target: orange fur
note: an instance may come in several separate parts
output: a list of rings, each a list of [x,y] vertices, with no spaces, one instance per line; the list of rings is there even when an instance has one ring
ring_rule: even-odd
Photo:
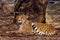
[[[34,32],[29,21],[27,19],[28,17],[27,16],[23,14],[24,15],[17,16],[17,21],[19,24],[19,21],[22,21],[22,24],[20,26],[19,31],[23,33],[33,33]]]
[[[56,29],[50,24],[40,23],[34,22],[36,27],[41,31],[45,33],[47,35],[52,35],[56,33]]]

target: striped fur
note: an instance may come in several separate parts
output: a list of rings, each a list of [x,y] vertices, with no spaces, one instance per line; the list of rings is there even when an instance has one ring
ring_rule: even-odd
[[[56,30],[53,28],[49,28],[49,27],[48,28],[49,24],[48,25],[47,27],[48,27],[47,31],[46,29],[45,32],[44,31],[39,29],[39,28],[44,29],[42,27],[40,27],[38,28],[35,24],[36,23],[32,23],[32,27],[35,32],[40,35],[52,35],[56,33]],[[49,29],[52,30],[50,33]],[[50,26],[50,27],[54,27],[52,26]],[[46,28],[44,28],[45,30]],[[46,23],[46,25],[47,25],[47,24]],[[42,26],[43,26],[43,25],[42,24]]]
[[[44,35],[45,33],[41,31],[36,27],[34,23],[32,23],[32,27],[34,31],[35,29],[35,32],[41,35]]]

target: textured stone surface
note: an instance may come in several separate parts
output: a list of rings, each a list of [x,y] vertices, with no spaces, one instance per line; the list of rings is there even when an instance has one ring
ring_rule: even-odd
[[[60,2],[57,2],[53,4],[48,4],[47,8],[46,12],[47,10],[46,15],[46,23],[49,23],[53,25],[54,26],[56,27],[54,28],[60,28]]]

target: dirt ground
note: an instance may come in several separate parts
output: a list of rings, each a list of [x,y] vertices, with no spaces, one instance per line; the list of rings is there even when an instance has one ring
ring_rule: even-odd
[[[39,35],[35,35],[37,34],[31,35],[27,34],[29,35],[21,34],[17,34],[13,33],[10,35],[4,33],[4,35],[1,35],[0,33],[0,40],[60,40],[60,30],[58,30],[57,34],[51,36],[41,35],[43,36]],[[2,32],[2,34],[3,34],[3,33]]]

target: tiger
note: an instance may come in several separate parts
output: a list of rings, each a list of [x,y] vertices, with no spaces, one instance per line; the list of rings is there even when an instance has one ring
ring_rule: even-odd
[[[51,24],[41,23],[29,21],[27,18],[29,18],[25,15],[21,15],[17,17],[17,24],[18,22],[20,26],[19,31],[23,32],[24,33],[36,33],[40,35],[54,35],[57,31]]]

